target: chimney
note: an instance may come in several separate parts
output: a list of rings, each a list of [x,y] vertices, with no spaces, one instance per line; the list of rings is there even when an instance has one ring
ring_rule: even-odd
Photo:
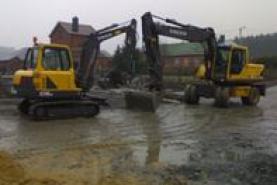
[[[77,16],[76,16],[72,18],[72,31],[75,32],[79,32],[79,20]]]

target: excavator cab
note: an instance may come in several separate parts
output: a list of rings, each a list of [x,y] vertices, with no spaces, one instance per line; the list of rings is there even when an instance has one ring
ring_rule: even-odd
[[[264,65],[255,64],[251,64],[249,54],[248,48],[234,43],[229,44],[218,44],[216,51],[216,55],[213,63],[211,69],[211,74],[212,72],[211,78],[214,82],[225,85],[229,85],[235,81],[237,85],[241,83],[243,84],[251,82],[259,81],[263,80],[262,74],[264,70]],[[201,64],[196,72],[196,76],[200,79],[206,79],[206,68],[205,64]]]
[[[75,76],[73,66],[73,61],[70,52],[70,50],[67,46],[54,44],[49,45],[45,44],[38,44],[33,47],[29,48],[27,52],[25,57],[24,66],[23,70],[17,71],[14,76],[13,83],[15,90],[16,94],[22,97],[28,97],[32,98],[37,97],[64,97],[64,95],[77,95],[80,91],[75,84]]]
[[[231,44],[222,44],[218,45],[217,49],[217,53],[214,64],[213,77],[214,80],[219,82],[230,83],[235,80],[237,84],[239,80],[242,83],[248,81],[259,81],[263,79],[262,74],[264,70],[264,66],[263,65],[255,64],[250,64],[249,54],[248,49],[247,47],[241,46],[233,43]]]
[[[230,69],[230,75],[239,74],[241,73],[243,69],[247,62],[246,57],[246,51],[245,49],[241,49],[238,48],[231,50],[230,56],[231,54]]]
[[[230,53],[230,48],[226,47],[221,47],[223,48],[218,48],[217,53],[216,60],[214,61],[213,78],[221,81],[225,80],[227,76],[229,63]]]

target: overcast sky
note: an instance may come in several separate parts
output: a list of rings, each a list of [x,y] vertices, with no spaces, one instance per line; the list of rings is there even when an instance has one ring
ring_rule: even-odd
[[[9,46],[17,48],[32,45],[32,36],[37,36],[41,42],[48,42],[48,36],[57,21],[67,21],[71,22],[72,16],[78,16],[81,23],[89,24],[98,29],[116,22],[122,22],[134,17],[139,19],[142,14],[147,11],[151,11],[155,14],[176,19],[181,22],[204,27],[209,26],[215,28],[217,34],[226,34],[229,38],[238,35],[238,28],[245,25],[248,28],[244,31],[244,35],[277,32],[277,0],[3,0],[0,4],[0,10],[1,14],[0,19],[1,28],[0,37],[0,46]],[[103,47],[107,49],[112,50],[119,42],[118,38],[116,40],[107,42]]]

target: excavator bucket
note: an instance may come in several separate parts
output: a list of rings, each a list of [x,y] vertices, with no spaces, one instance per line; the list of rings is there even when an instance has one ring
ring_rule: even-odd
[[[125,93],[125,101],[127,109],[144,111],[145,112],[155,112],[157,109],[161,101],[161,96],[160,96],[156,93],[149,92],[143,91],[129,91]]]

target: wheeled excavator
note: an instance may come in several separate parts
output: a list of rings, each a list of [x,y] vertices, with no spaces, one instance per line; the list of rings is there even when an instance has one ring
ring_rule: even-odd
[[[211,98],[215,98],[215,105],[219,107],[224,107],[228,106],[229,97],[240,97],[244,105],[256,105],[259,101],[261,95],[265,95],[266,88],[263,82],[263,76],[264,66],[262,65],[250,63],[248,48],[235,44],[218,43],[215,32],[212,28],[202,28],[190,25],[183,24],[173,19],[162,18],[162,17],[153,15],[149,12],[142,15],[142,25],[143,39],[145,46],[145,51],[150,68],[149,68],[151,80],[149,87],[150,90],[159,92],[163,90],[163,64],[161,58],[159,44],[159,36],[164,36],[195,43],[202,43],[204,50],[204,64],[200,66],[196,73],[197,81],[187,84],[185,90],[184,101],[189,104],[198,104],[200,97]]]
[[[94,117],[100,112],[100,106],[106,104],[105,99],[94,97],[89,95],[89,91],[92,87],[94,82],[94,70],[101,43],[124,33],[126,34],[125,44],[130,51],[130,55],[135,49],[137,40],[136,41],[137,33],[136,31],[137,23],[134,18],[130,22],[123,24],[114,24],[97,31],[91,34],[83,46],[78,70],[74,69],[73,61],[71,52],[68,46],[56,44],[42,44],[34,43],[34,46],[29,48],[26,56],[23,69],[16,72],[13,79],[13,86],[17,96],[23,98],[23,100],[18,107],[19,107],[20,112],[36,120],[68,118],[77,117]]]

